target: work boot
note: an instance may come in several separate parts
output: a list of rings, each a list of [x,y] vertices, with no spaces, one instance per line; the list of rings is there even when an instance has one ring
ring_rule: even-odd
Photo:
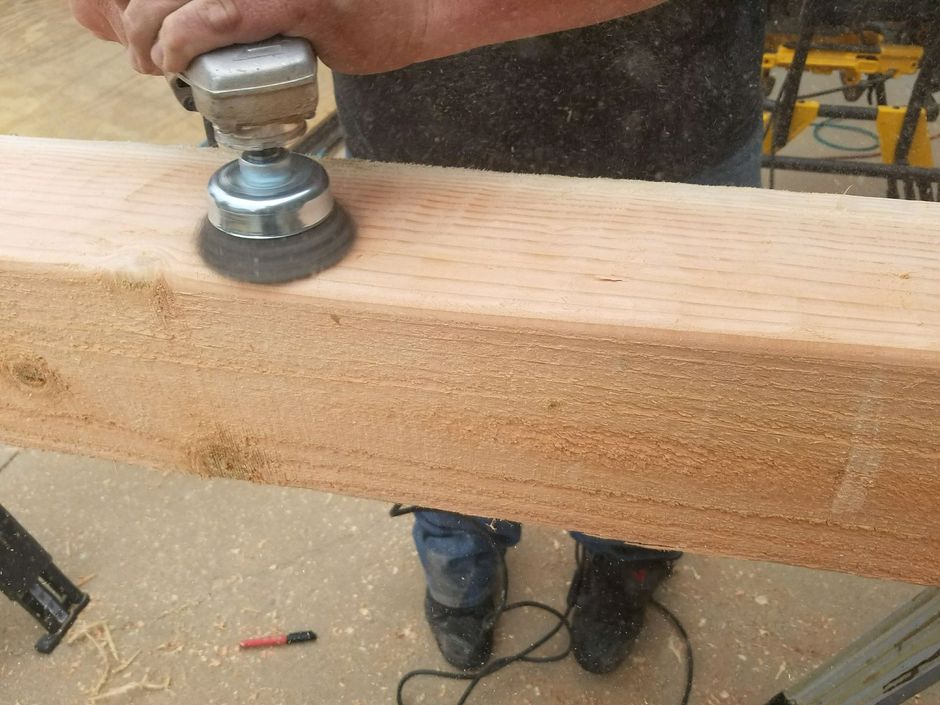
[[[465,671],[481,668],[489,660],[492,649],[494,627],[498,614],[495,596],[492,595],[480,605],[474,607],[458,608],[448,607],[438,602],[427,591],[425,601],[425,616],[440,650],[445,659],[456,668]]]
[[[673,560],[624,560],[605,553],[596,553],[585,549],[575,572],[568,595],[568,605],[573,608],[571,627],[572,651],[578,664],[588,672],[599,674],[610,673],[622,665],[643,627],[646,607],[658,585],[671,574]]]

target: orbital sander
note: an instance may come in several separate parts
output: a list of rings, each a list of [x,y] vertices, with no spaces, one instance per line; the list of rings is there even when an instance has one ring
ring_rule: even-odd
[[[322,165],[307,156],[291,151],[287,146],[305,133],[307,119],[315,116],[318,100],[316,55],[308,41],[297,38],[276,37],[256,44],[230,46],[199,55],[184,72],[167,76],[176,97],[186,109],[200,112],[217,144],[241,151],[241,157],[219,168],[208,183],[208,215],[199,229],[198,249],[207,266],[229,278],[252,283],[281,283],[305,277],[338,263],[355,239],[353,222],[331,195],[328,176]]]

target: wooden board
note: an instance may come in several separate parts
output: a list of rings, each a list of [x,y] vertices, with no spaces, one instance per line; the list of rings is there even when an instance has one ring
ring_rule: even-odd
[[[132,140],[173,144],[199,144],[204,138],[203,124],[197,115],[184,111],[175,100],[162,77],[140,75],[132,70],[121,45],[99,40],[75,21],[65,0],[5,0],[0,16],[0,43],[3,49],[3,59],[0,63],[0,132],[20,135],[111,140]],[[335,109],[331,73],[321,65],[320,78],[321,103],[317,121]]]
[[[317,278],[277,288],[228,283],[205,270],[194,253],[193,232],[204,211],[204,183],[225,155],[209,150],[0,137],[0,442],[108,457],[200,473],[410,502],[571,528],[658,546],[786,562],[926,583],[940,584],[940,264],[937,204],[632,182],[510,175],[350,162],[329,163],[335,193],[359,223],[360,239],[346,262]]]

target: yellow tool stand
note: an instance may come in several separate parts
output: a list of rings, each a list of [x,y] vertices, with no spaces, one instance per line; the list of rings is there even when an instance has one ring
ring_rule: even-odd
[[[925,51],[921,46],[885,44],[883,36],[873,32],[858,33],[817,38],[807,57],[805,70],[813,73],[828,74],[839,72],[844,88],[849,91],[867,76],[876,75],[893,76],[917,73]],[[895,151],[907,108],[880,104],[877,108],[876,128],[879,138],[882,161],[893,164]],[[796,37],[789,35],[768,35],[762,65],[765,78],[773,68],[789,68],[794,58]],[[933,168],[934,162],[927,126],[927,113],[922,109],[907,161],[911,166]],[[787,142],[791,141],[819,117],[821,104],[814,100],[798,100],[795,105]],[[773,133],[770,111],[764,111],[765,136],[762,151],[768,155],[772,153]]]

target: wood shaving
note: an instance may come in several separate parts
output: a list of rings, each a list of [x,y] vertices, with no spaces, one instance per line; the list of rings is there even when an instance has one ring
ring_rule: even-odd
[[[181,642],[175,640],[171,640],[163,643],[156,647],[158,651],[163,651],[172,654],[177,653],[183,650],[184,646]]]
[[[88,633],[97,629],[104,623],[99,621],[85,625],[77,631],[73,630],[69,635],[66,642],[67,644],[71,644],[80,639],[85,637]]]
[[[132,656],[112,670],[112,676],[116,676],[128,668],[137,658],[140,654],[142,650],[137,650]]]
[[[144,678],[106,690],[105,688],[114,677],[126,671],[140,656],[142,650],[138,650],[126,660],[122,660],[107,622],[100,621],[86,625],[69,636],[67,643],[71,644],[81,639],[89,641],[95,648],[101,660],[102,670],[96,685],[88,691],[88,704],[120,696],[130,692],[143,691],[168,690],[170,683],[169,675],[161,682],[150,681],[149,671],[145,671]]]
[[[79,639],[84,638],[93,644],[101,659],[103,669],[95,686],[91,689],[90,694],[95,695],[99,693],[111,677],[111,672],[110,663],[107,652],[101,642],[93,636],[92,631],[100,628],[104,622],[98,622],[86,626],[81,630],[70,635],[67,643],[71,644]]]
[[[682,652],[680,650],[680,646],[682,642],[678,641],[674,637],[670,637],[668,643],[668,647],[675,657],[677,661],[681,664],[683,660]]]
[[[101,628],[106,642],[109,648],[112,657],[116,662],[120,662],[121,660],[113,640],[110,629],[107,623],[103,623]]]
[[[98,574],[89,574],[91,575],[81,577],[77,579],[75,583],[76,587],[80,588],[84,586],[93,580]]]
[[[93,696],[90,700],[92,703],[121,696],[131,692],[142,691],[162,691],[169,690],[170,686],[170,679],[168,675],[163,682],[154,682],[149,680],[149,670],[145,674],[142,680],[125,684]]]

